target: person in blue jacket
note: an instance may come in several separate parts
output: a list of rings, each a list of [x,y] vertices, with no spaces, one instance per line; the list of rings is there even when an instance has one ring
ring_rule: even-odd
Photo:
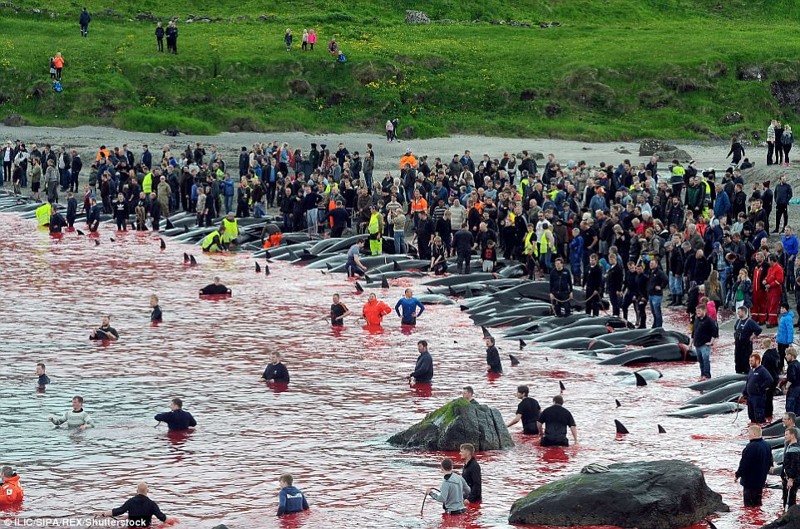
[[[398,316],[401,317],[401,325],[415,325],[417,317],[418,317],[424,312],[425,308],[424,306],[417,298],[413,297],[413,292],[411,288],[407,288],[404,293],[404,297],[398,300],[395,306],[395,310]],[[415,312],[417,308],[419,308],[419,312]],[[400,309],[402,306],[402,315]]]
[[[434,374],[432,357],[428,350],[428,343],[424,340],[420,340],[418,343],[418,347],[419,355],[416,362],[415,369],[408,377],[409,381],[413,378],[418,383],[430,383]]]
[[[293,476],[290,474],[282,474],[279,479],[279,484],[281,488],[279,494],[279,505],[277,513],[278,516],[300,512],[309,509],[308,503],[304,495],[300,490],[293,486]]]
[[[569,257],[570,269],[575,283],[580,284],[581,282],[581,268],[584,245],[584,240],[582,236],[580,236],[580,230],[577,228],[573,228],[573,238],[569,245]]]
[[[714,216],[718,219],[724,216],[730,218],[730,212],[732,208],[731,202],[728,194],[723,191],[723,186],[717,183],[715,187],[716,191],[716,197],[713,208]]]
[[[794,313],[790,309],[789,304],[784,302],[780,306],[780,316],[778,324],[778,328],[776,338],[776,342],[778,346],[778,353],[780,357],[780,371],[783,371],[786,349],[793,343]]]
[[[768,443],[763,440],[761,427],[757,425],[751,425],[749,429],[750,441],[743,450],[739,466],[735,474],[736,481],[740,482],[743,489],[744,506],[749,507],[762,506],[762,495],[768,473],[773,464],[771,449]]]
[[[221,181],[224,200],[225,213],[227,214],[231,212],[233,207],[234,187],[234,182],[230,174],[226,174],[224,179]]]
[[[174,431],[185,430],[198,424],[190,413],[182,409],[182,400],[179,398],[173,398],[170,405],[171,411],[155,415],[155,420],[166,423],[170,431]]]

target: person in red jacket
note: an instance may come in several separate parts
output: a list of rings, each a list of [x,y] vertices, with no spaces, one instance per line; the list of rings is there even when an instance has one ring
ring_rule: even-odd
[[[752,317],[759,325],[764,325],[766,321],[767,309],[767,292],[765,288],[769,265],[764,260],[764,256],[761,252],[755,253],[755,261],[752,278],[753,292],[753,298]]]
[[[382,317],[392,312],[391,308],[385,303],[381,301],[378,301],[375,294],[371,293],[366,304],[363,306],[362,314],[368,325],[380,326],[382,322]]]
[[[0,508],[4,508],[17,505],[22,503],[24,495],[23,490],[19,483],[19,477],[12,467],[7,466],[2,468],[1,474],[2,476],[2,486],[0,486]]]
[[[777,257],[773,254],[768,257],[769,267],[765,280],[764,279],[767,301],[767,306],[768,328],[773,328],[777,326],[784,279],[784,271],[781,265],[777,261]]]

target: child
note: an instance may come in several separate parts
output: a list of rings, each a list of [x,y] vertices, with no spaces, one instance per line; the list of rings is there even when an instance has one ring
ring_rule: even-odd
[[[496,264],[497,257],[495,248],[496,244],[494,240],[490,239],[489,240],[486,247],[482,249],[481,254],[481,258],[482,268],[483,272],[493,272],[494,268]]]
[[[307,51],[309,40],[309,34],[307,30],[303,28],[303,33],[302,37],[301,46],[302,51]]]
[[[289,52],[291,51],[292,41],[293,43],[293,38],[291,30],[287,27],[285,34],[284,40],[285,40],[286,47],[286,51]]]
[[[309,506],[303,494],[300,490],[293,486],[293,476],[290,474],[282,474],[279,479],[279,483],[281,488],[279,494],[279,507],[277,513],[278,516],[299,512],[303,510],[308,510]]]
[[[314,29],[312,27],[309,31],[308,37],[308,41],[310,48],[311,51],[315,50],[314,49],[314,45],[316,44],[317,40],[317,36]]]
[[[208,212],[206,205],[207,198],[206,196],[204,187],[201,185],[197,187],[196,214],[196,224],[199,228],[204,226],[204,220]]]
[[[54,57],[50,57],[50,72],[51,78],[52,80],[56,80],[56,72],[55,59]]]
[[[715,322],[717,321],[717,314],[716,307],[713,301],[709,300],[709,297],[703,296],[699,300],[700,304],[705,305],[707,314],[710,319]]]

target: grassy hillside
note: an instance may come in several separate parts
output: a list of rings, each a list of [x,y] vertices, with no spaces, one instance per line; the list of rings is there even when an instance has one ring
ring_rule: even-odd
[[[80,37],[77,24],[80,2],[17,0],[14,8],[0,8],[0,118],[16,112],[36,125],[112,124],[127,129],[150,131],[174,128],[194,134],[231,130],[381,131],[387,117],[399,117],[405,135],[424,137],[460,132],[522,136],[552,136],[587,139],[622,139],[646,136],[698,138],[762,129],[773,114],[793,123],[795,111],[779,106],[769,89],[774,80],[800,81],[800,62],[792,53],[800,41],[796,31],[800,3],[783,0],[570,0],[379,2],[333,0],[322,4],[308,0],[261,2],[174,1],[167,3],[148,0],[122,4],[104,0],[88,4],[93,17],[88,40]],[[155,53],[154,21],[136,19],[143,12],[166,21],[169,16],[223,18],[215,22],[179,23],[178,56]],[[55,94],[49,87],[48,58],[58,50],[65,55],[64,93]],[[409,27],[403,20],[406,9],[422,9],[433,19],[450,19],[449,23]],[[319,36],[318,51],[302,53],[298,47],[303,27],[315,27]],[[737,69],[754,64],[764,66],[765,81],[737,81]],[[333,34],[349,60],[339,65],[324,49]],[[287,54],[282,41],[287,26],[295,32],[295,49]],[[723,115],[741,111],[742,123],[720,124]],[[531,27],[492,24],[498,20],[531,23]],[[559,21],[561,26],[540,30],[538,21]]]

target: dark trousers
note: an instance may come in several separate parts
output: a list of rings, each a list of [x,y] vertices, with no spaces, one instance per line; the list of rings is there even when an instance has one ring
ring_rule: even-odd
[[[118,217],[114,220],[116,220],[116,224],[118,232],[119,231],[127,231],[127,219],[124,217]]]
[[[612,290],[609,293],[609,297],[612,308],[612,312],[613,316],[617,317],[620,315],[620,311],[622,300],[616,291]]]
[[[268,207],[273,208],[276,196],[276,182],[268,182],[267,186],[266,195],[267,203]]]
[[[458,273],[469,274],[470,272],[471,251],[457,251],[457,267]]]
[[[756,423],[765,423],[765,415],[766,395],[749,395],[747,398],[747,402],[748,416],[751,422]]]
[[[782,164],[784,160],[783,150],[783,146],[779,139],[777,138],[776,137],[775,148],[775,159],[777,164]]]
[[[157,38],[157,48],[159,52],[164,52],[163,38]]]
[[[639,298],[641,299],[637,299],[636,305],[637,313],[637,320],[638,324],[636,328],[643,329],[647,328],[646,324],[647,316],[646,314],[647,300],[643,298]]]
[[[85,37],[88,35],[88,25],[80,25],[80,29],[81,33],[82,36]]]
[[[563,302],[557,301],[553,302],[554,307],[555,315],[560,317],[563,316],[571,316],[571,305],[569,301]],[[559,295],[555,296],[560,299],[568,298],[569,294],[567,294],[562,297]]]
[[[768,387],[764,406],[764,415],[765,419],[768,417],[773,417],[773,404],[774,394],[777,387],[777,382]]]
[[[783,219],[783,226],[785,227],[788,223],[788,204],[786,205],[777,204],[776,207],[775,228],[775,232],[781,231],[781,219]]]
[[[736,340],[735,345],[734,357],[735,363],[735,372],[738,374],[747,374],[749,371],[749,358],[753,351],[753,343],[749,340]]]
[[[762,505],[762,495],[763,489],[748,489],[744,488],[743,493],[744,507],[757,507]]]
[[[79,178],[80,172],[70,171],[70,179],[69,190],[73,192],[78,192],[79,182]]]
[[[773,163],[773,156],[775,149],[775,147],[774,142],[767,142],[768,151],[767,152],[767,165],[772,165]]]
[[[790,150],[791,152],[792,145],[790,144],[788,145],[782,145],[782,147],[784,155],[784,163],[788,164],[790,163],[789,154]]]
[[[628,320],[628,313],[630,305],[635,302],[635,295],[631,292],[627,292],[624,296],[621,308],[622,310],[623,319]]]
[[[792,487],[788,488],[787,478],[782,478],[783,492],[783,497],[784,505],[790,507],[796,504],[796,499],[798,487],[800,487],[800,482],[795,481]]]
[[[563,439],[552,439],[547,437],[543,437],[541,442],[541,446],[545,447],[550,446],[569,446],[568,438],[564,437]]]
[[[3,165],[4,176],[3,179],[5,181],[11,181],[12,171],[11,172],[12,165],[12,161],[6,162],[4,160]]]

